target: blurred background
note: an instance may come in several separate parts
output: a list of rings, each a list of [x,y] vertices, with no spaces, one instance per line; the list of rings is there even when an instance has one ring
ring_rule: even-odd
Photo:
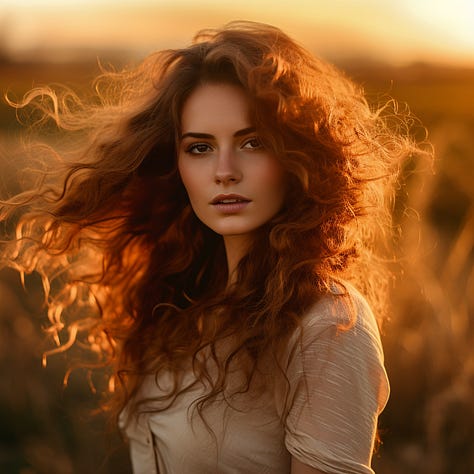
[[[223,25],[233,19],[248,19],[276,24],[316,54],[338,65],[365,87],[369,101],[379,103],[392,97],[411,110],[426,127],[435,150],[435,165],[421,161],[411,161],[399,191],[395,221],[401,232],[396,241],[397,264],[390,318],[385,325],[383,337],[393,394],[380,422],[382,443],[373,462],[378,474],[433,474],[474,472],[474,272],[473,267],[474,211],[474,4],[469,0],[292,0],[241,0],[235,3],[183,0],[42,0],[0,0],[0,187],[1,197],[18,189],[17,172],[29,164],[17,149],[24,130],[2,96],[18,97],[34,86],[55,83],[66,84],[80,91],[89,88],[100,63],[121,66],[136,63],[156,49],[186,46],[198,29]],[[0,276],[0,472],[21,474],[128,473],[130,469],[127,452],[113,426],[107,425],[102,414],[90,415],[99,398],[91,389],[87,374],[76,371],[65,389],[61,381],[74,352],[50,358],[46,368],[41,368],[45,319],[39,300],[39,283],[34,276],[27,278],[25,292],[14,273],[3,271]]]

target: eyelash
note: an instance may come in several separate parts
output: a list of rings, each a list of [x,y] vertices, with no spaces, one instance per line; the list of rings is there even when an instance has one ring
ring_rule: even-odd
[[[212,149],[212,146],[207,143],[203,142],[199,142],[197,143],[193,143],[186,147],[185,150],[186,153],[196,155],[204,154],[210,150],[208,149]],[[263,145],[258,137],[252,137],[245,140],[241,146],[241,148],[252,150],[259,150],[263,148]],[[254,146],[246,147],[253,142],[257,142]],[[205,151],[199,151],[200,146],[201,147],[205,148]]]
[[[185,152],[191,154],[202,154],[206,152],[211,146],[206,143],[200,143],[194,143],[185,148]],[[206,151],[199,151],[198,148],[201,147],[206,147]]]
[[[263,148],[263,146],[259,138],[257,137],[251,137],[244,142],[243,147],[244,147],[251,142],[256,142],[257,144],[256,146],[251,148],[251,149],[256,150]]]

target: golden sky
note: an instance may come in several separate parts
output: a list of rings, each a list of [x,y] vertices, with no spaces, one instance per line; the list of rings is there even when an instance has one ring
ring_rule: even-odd
[[[205,0],[0,0],[0,41],[7,50],[17,54],[45,54],[58,61],[84,50],[123,49],[142,55],[160,48],[186,45],[198,29],[219,26],[233,19],[247,19],[271,23],[279,27],[317,53],[333,59],[365,56],[398,64],[421,60],[474,66],[474,0],[244,0],[221,2]]]

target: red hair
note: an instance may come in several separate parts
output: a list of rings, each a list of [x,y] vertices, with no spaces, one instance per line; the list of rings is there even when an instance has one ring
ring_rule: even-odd
[[[361,90],[330,64],[316,58],[275,27],[247,22],[234,22],[221,29],[201,32],[190,47],[151,54],[138,68],[117,73],[106,73],[97,80],[97,97],[85,103],[68,91],[58,92],[43,88],[31,91],[19,106],[34,104],[43,112],[43,119],[52,118],[61,129],[79,134],[79,144],[66,159],[49,150],[57,164],[38,186],[2,204],[3,218],[22,210],[15,238],[4,248],[4,261],[24,271],[40,271],[48,293],[52,333],[60,340],[64,330],[90,344],[111,366],[118,380],[117,409],[121,408],[133,397],[145,375],[171,369],[176,383],[168,402],[178,393],[180,366],[191,358],[196,376],[212,381],[208,400],[224,389],[233,362],[247,360],[247,384],[252,380],[259,357],[270,349],[277,355],[307,309],[336,282],[351,281],[367,298],[379,315],[383,315],[383,271],[375,251],[384,232],[390,232],[390,199],[397,170],[405,157],[419,150],[409,136],[406,120],[388,107],[371,110]],[[237,282],[226,291],[227,273],[222,238],[204,226],[194,215],[177,170],[176,151],[182,105],[197,86],[207,82],[239,84],[250,98],[254,123],[264,143],[286,167],[290,184],[283,210],[261,229],[252,247],[239,264]],[[218,366],[218,377],[211,377],[200,357],[207,350]],[[229,336],[234,341],[229,351],[218,356],[217,344]],[[398,123],[396,130],[388,122]]]

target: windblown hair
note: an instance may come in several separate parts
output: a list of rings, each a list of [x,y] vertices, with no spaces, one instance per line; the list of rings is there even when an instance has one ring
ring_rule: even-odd
[[[17,217],[16,235],[3,245],[3,262],[24,272],[40,272],[45,287],[52,333],[60,347],[69,347],[77,338],[91,347],[111,367],[116,381],[116,410],[120,410],[134,397],[145,375],[167,371],[175,374],[175,384],[168,398],[170,404],[183,387],[179,381],[180,368],[191,360],[197,378],[211,383],[207,401],[225,389],[232,364],[238,360],[248,360],[247,383],[251,381],[260,357],[269,351],[277,355],[307,309],[336,283],[351,282],[365,295],[378,315],[383,315],[383,271],[377,252],[385,234],[390,233],[390,207],[394,180],[402,160],[419,149],[409,136],[408,121],[387,105],[371,111],[361,90],[332,66],[314,57],[275,27],[247,22],[234,22],[221,29],[201,32],[190,47],[154,53],[135,69],[103,73],[96,82],[96,95],[86,102],[70,92],[42,88],[31,90],[17,107],[33,106],[42,113],[41,121],[52,121],[74,138],[74,147],[62,154],[45,146],[53,165],[36,187],[1,203],[2,219]],[[226,289],[227,272],[222,238],[203,225],[195,216],[177,170],[177,154],[182,106],[197,86],[207,83],[229,83],[241,86],[250,100],[253,122],[265,146],[281,161],[288,174],[289,188],[283,209],[264,226],[238,267],[237,282]],[[203,353],[215,360],[217,376],[209,374]],[[234,341],[223,356],[216,347],[225,339]]]

